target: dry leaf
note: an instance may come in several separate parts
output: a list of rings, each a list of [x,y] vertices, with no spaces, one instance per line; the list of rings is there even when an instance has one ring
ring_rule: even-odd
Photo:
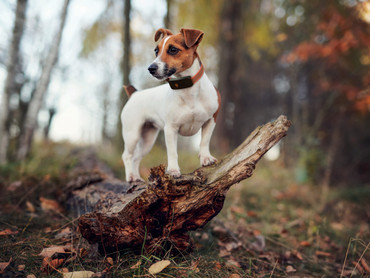
[[[241,207],[232,206],[231,208],[230,206],[230,211],[237,214],[243,214],[245,212],[243,208]]]
[[[238,267],[240,268],[241,266],[239,262],[235,260],[237,259],[233,258],[235,257],[231,257],[227,260],[226,265],[227,266],[233,266]]]
[[[226,250],[230,252],[231,251],[238,248],[240,246],[235,242],[229,242],[225,244],[225,246]]]
[[[226,250],[227,249],[221,249],[219,252],[219,257],[226,257],[231,255],[231,252]]]
[[[240,278],[242,277],[238,274],[234,273],[235,274],[231,274],[228,278]]]
[[[40,202],[41,208],[45,211],[51,211],[59,213],[62,213],[63,211],[62,207],[60,205],[57,201],[49,199],[43,198],[45,197],[40,197]]]
[[[354,265],[358,272],[362,274],[362,276],[364,272],[365,274],[365,271],[362,267],[358,262],[353,261],[352,264]]]
[[[149,271],[150,274],[155,274],[159,273],[164,269],[172,263],[168,260],[163,260],[158,262],[157,262],[150,266]]]
[[[321,256],[328,257],[332,256],[330,253],[322,251],[317,250],[316,252],[315,250],[315,254],[318,256]]]
[[[111,257],[107,257],[106,260],[107,263],[111,265],[115,264],[114,263],[112,258]]]
[[[35,278],[37,277],[33,274],[30,274],[25,277],[27,278]]]
[[[44,248],[39,255],[40,256],[44,257],[44,258],[48,257],[52,257],[55,253],[66,253],[64,247],[65,246],[49,246],[51,247]]]
[[[72,229],[69,227],[67,227],[63,229],[55,236],[56,239],[69,238],[72,232]]]
[[[43,272],[48,273],[52,272],[58,268],[58,267],[64,263],[65,259],[52,259],[48,257],[45,257],[42,262],[42,266],[41,269]]]
[[[0,273],[4,273],[3,272],[9,265],[12,261],[12,258],[10,258],[8,262],[0,262]]]
[[[370,274],[370,268],[368,264],[365,259],[366,258],[362,258],[360,262],[361,262],[361,264],[365,270],[367,274]]]
[[[0,231],[0,236],[9,235],[17,234],[19,232],[17,231],[13,231],[9,229],[5,229],[5,230]]]
[[[141,264],[141,260],[137,262],[137,263],[130,267],[130,269],[135,269],[139,268],[139,267]]]
[[[307,241],[302,241],[301,240],[300,245],[304,247],[308,247],[311,246],[311,243]]]
[[[86,256],[87,254],[88,256],[88,252],[85,248],[81,248],[79,251],[79,256],[82,258]]]
[[[293,269],[295,268],[290,265],[289,264],[286,268],[286,272],[289,273],[296,272],[296,269]]]
[[[75,271],[73,272],[63,273],[63,278],[88,278],[93,276],[94,274],[94,272],[90,271]]]
[[[301,253],[296,250],[295,249],[292,253],[294,256],[300,260],[303,260],[303,257]]]
[[[30,201],[26,201],[26,207],[27,211],[32,212],[30,213],[35,213],[35,211],[36,211],[34,206]]]
[[[266,245],[264,236],[262,235],[257,235],[259,236],[255,236],[256,241],[251,244],[251,247],[255,250],[259,252],[262,252],[264,249]]]
[[[248,211],[247,214],[249,217],[257,217],[257,213],[253,211]]]
[[[17,269],[19,270],[17,271],[23,271],[25,269],[25,265],[18,265]]]
[[[22,182],[20,181],[16,181],[12,183],[8,186],[7,190],[11,192],[13,192],[22,185]]]
[[[222,269],[222,265],[220,264],[221,263],[216,261],[215,264],[214,270],[215,268],[218,272],[219,271]]]

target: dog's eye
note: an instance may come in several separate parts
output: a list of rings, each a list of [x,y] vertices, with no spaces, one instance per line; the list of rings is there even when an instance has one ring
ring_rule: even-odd
[[[158,56],[159,50],[157,46],[154,51],[155,52],[155,56]]]
[[[180,50],[177,48],[173,46],[170,46],[168,50],[168,54],[173,55],[177,54]]]

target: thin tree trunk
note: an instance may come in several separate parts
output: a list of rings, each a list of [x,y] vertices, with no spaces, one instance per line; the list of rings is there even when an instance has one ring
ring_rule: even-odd
[[[130,24],[131,4],[131,0],[124,0],[124,17],[122,35],[123,55],[121,65],[121,70],[123,78],[123,85],[130,85],[130,77],[129,79],[131,69],[130,65],[131,47],[131,37]],[[122,128],[120,118],[120,112],[117,122],[118,131],[115,137],[116,138],[115,142],[118,147],[122,150],[123,143],[121,134]],[[126,94],[122,88],[120,93],[119,102],[119,111],[121,111],[127,99]]]
[[[170,29],[171,29],[172,18],[172,14],[171,12],[173,0],[167,0],[166,2],[167,6],[167,10],[166,15],[164,21],[165,28]]]
[[[20,138],[20,143],[17,155],[18,159],[24,159],[28,154],[30,150],[32,144],[34,132],[37,126],[37,117],[42,105],[50,82],[52,71],[57,61],[62,35],[66,20],[67,15],[68,7],[70,0],[65,0],[63,6],[59,27],[55,38],[52,44],[44,66],[41,75],[40,79],[37,84],[36,89],[32,98],[29,105],[26,115],[24,126],[24,131]]]
[[[123,53],[122,69],[123,77],[123,83],[126,85],[130,84],[130,78],[129,80],[130,70],[130,61],[131,39],[130,24],[131,2],[131,0],[125,0],[124,13],[124,23],[123,44],[123,48],[124,46]]]
[[[19,63],[20,49],[20,45],[24,29],[26,17],[27,4],[27,0],[18,0],[17,2],[15,20],[13,31],[12,39],[9,52],[9,58],[7,66],[7,78],[5,82],[5,86],[0,111],[0,164],[3,164],[7,162],[7,152],[9,144],[10,136],[9,132],[10,122],[9,100],[11,96],[17,88],[16,83],[17,66]]]
[[[56,109],[54,108],[49,108],[48,113],[49,111],[49,117],[48,122],[44,130],[44,139],[45,141],[49,141],[49,134],[52,122],[53,119],[55,114],[56,114]]]
[[[240,65],[240,60],[242,56],[241,49],[241,34],[243,34],[243,24],[244,4],[242,0],[225,0],[223,6],[221,18],[219,39],[220,45],[219,77],[218,88],[220,92],[222,101],[221,109],[217,119],[217,123],[215,132],[216,134],[217,145],[221,152],[226,153],[230,148],[230,134],[232,134],[233,128],[235,105],[237,105],[237,99],[240,94],[241,87],[240,82],[240,78],[242,78],[238,73]]]

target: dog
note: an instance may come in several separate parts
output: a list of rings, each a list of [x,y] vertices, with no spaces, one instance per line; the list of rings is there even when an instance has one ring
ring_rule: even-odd
[[[165,141],[168,161],[166,172],[175,178],[181,177],[180,167],[178,163],[177,144],[178,133],[184,136],[191,136],[195,134],[201,129],[201,140],[199,152],[201,166],[207,166],[215,163],[216,159],[210,154],[209,145],[214,128],[221,101],[220,94],[204,72],[204,68],[197,52],[198,47],[204,35],[203,31],[192,29],[181,29],[178,34],[174,34],[168,29],[161,28],[156,31],[154,39],[158,44],[154,50],[156,58],[148,68],[151,75],[159,80],[167,80],[168,84],[164,84],[153,88],[137,91],[132,85],[124,86],[129,98],[121,113],[122,129],[122,134],[124,142],[124,151],[122,156],[126,173],[126,182],[142,181],[139,172],[139,165],[141,160],[152,148],[160,130],[164,130]]]

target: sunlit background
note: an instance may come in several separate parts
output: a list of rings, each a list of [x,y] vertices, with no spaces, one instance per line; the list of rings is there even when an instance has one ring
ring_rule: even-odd
[[[38,116],[37,126],[31,138],[36,140],[67,141],[80,144],[114,144],[121,153],[123,146],[120,131],[119,115],[126,98],[122,88],[124,77],[139,90],[160,84],[147,71],[148,66],[154,58],[155,43],[152,37],[156,29],[166,26],[176,32],[182,27],[197,28],[206,32],[198,51],[208,75],[221,92],[223,103],[211,148],[223,154],[239,144],[257,126],[285,114],[294,123],[286,142],[274,148],[266,157],[272,160],[281,159],[288,165],[298,166],[297,175],[299,180],[322,177],[328,170],[332,176],[336,170],[350,178],[353,170],[366,180],[364,172],[370,169],[366,161],[369,154],[367,123],[369,116],[369,71],[370,61],[369,2],[360,0],[302,1],[269,0],[257,1],[214,1],[204,0],[195,2],[170,0],[156,1],[133,0],[128,12],[130,44],[125,46],[125,4],[129,2],[114,0],[71,0],[69,4],[56,64],[52,70],[50,79]],[[39,80],[48,54],[58,30],[64,1],[29,0],[27,6],[25,22],[14,83],[17,87],[9,96],[8,106],[10,118],[9,131],[10,141],[8,156],[20,158],[15,154],[23,128],[22,116],[26,111]],[[7,76],[17,1],[1,0],[0,5],[0,90],[2,108],[4,104],[5,81]],[[189,141],[180,140],[180,148],[195,150],[199,141],[199,135]],[[129,67],[124,69],[124,49],[129,51]],[[338,153],[346,145],[358,146],[342,154]],[[347,162],[354,166],[352,170],[341,171]]]
[[[109,99],[108,130],[113,133],[115,132],[118,111],[117,100],[120,96],[122,83],[119,65],[122,55],[121,29],[123,8],[123,1],[111,1],[110,5],[109,18],[114,26],[102,41],[97,43],[96,49],[87,57],[81,57],[85,34],[106,11],[109,1],[99,0],[89,1],[79,0],[70,2],[57,65],[50,83],[44,106],[39,115],[39,124],[41,129],[46,125],[49,118],[47,108],[55,108],[57,112],[51,125],[50,136],[51,140],[68,140],[73,142],[94,143],[101,141],[102,117],[102,100]],[[22,42],[23,60],[25,75],[32,80],[37,78],[40,74],[42,61],[57,30],[59,15],[64,1],[55,1],[37,0],[28,2],[26,30]],[[139,44],[143,37],[152,38],[154,29],[164,26],[162,19],[166,12],[165,1],[149,1],[141,0],[132,2],[132,31],[138,38],[138,42],[133,41],[133,45]],[[5,1],[0,1],[0,35],[1,39],[0,43],[1,55],[0,80],[2,90],[6,75],[7,52],[9,45],[14,18],[15,1]],[[133,65],[132,82],[140,87],[151,78],[146,71],[145,65]],[[153,44],[141,45],[143,59],[149,63],[152,53]],[[21,97],[27,101],[33,84],[28,84],[23,88]],[[10,100],[16,106],[18,99]],[[139,51],[133,50],[134,56]]]

